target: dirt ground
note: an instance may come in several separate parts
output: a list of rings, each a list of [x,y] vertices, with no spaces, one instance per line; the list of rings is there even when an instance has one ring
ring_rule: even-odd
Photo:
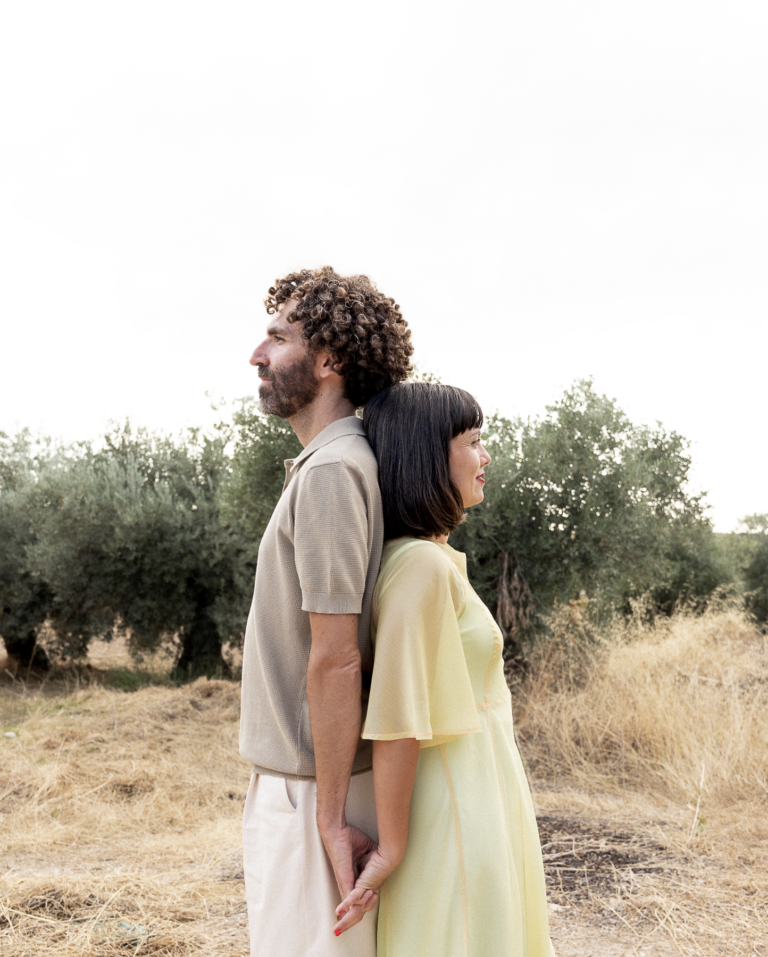
[[[0,664],[0,954],[13,957],[168,954],[247,955],[247,933],[240,844],[240,815],[249,772],[237,755],[238,687],[233,683],[203,679],[181,688],[151,686],[129,693],[102,686],[94,676],[44,686],[9,675]],[[768,885],[766,848],[743,846],[736,854],[690,835],[691,810],[633,794],[588,792],[565,785],[556,787],[533,784],[548,881],[552,938],[558,957],[620,957],[682,955],[768,956]],[[96,647],[93,659],[101,665],[110,650]]]

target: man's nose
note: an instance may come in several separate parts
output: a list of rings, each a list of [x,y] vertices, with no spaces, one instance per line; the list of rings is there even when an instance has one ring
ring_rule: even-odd
[[[268,358],[262,344],[259,344],[253,352],[250,358],[249,363],[253,366],[261,365],[265,366],[268,365]]]

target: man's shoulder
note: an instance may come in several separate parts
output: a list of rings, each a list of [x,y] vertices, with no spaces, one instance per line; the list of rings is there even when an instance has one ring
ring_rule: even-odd
[[[307,472],[327,465],[345,466],[349,469],[367,474],[371,473],[375,475],[377,471],[377,465],[375,457],[365,434],[361,433],[350,433],[339,436],[315,451],[303,465],[302,471]]]

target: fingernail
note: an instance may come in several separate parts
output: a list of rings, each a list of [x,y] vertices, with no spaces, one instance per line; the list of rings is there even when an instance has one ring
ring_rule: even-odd
[[[340,928],[336,930],[334,930],[334,933],[336,937],[340,936],[341,932]]]

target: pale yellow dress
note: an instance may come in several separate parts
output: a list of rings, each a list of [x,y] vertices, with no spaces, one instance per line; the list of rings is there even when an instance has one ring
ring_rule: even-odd
[[[513,733],[511,697],[503,674],[501,634],[494,620],[467,580],[465,556],[448,546],[406,536],[386,543],[373,603],[374,669],[363,737],[376,740],[419,738],[421,745],[412,800],[408,846],[404,859],[382,888],[378,924],[378,957],[552,957],[541,849],[530,792]]]

